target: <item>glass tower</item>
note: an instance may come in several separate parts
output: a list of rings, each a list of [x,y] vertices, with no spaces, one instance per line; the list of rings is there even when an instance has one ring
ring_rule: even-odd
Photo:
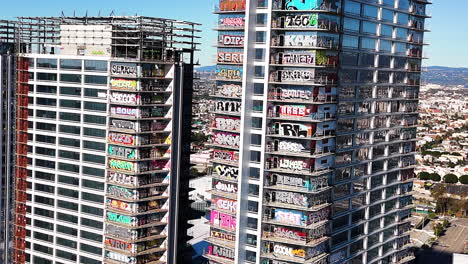
[[[409,242],[412,180],[414,176],[417,112],[424,33],[428,30],[425,25],[427,0],[221,0],[214,10],[218,14],[217,89],[213,91],[214,111],[212,146],[213,184],[210,216],[210,244],[205,254],[210,263],[248,263],[271,264],[311,263],[404,263],[414,259]]]

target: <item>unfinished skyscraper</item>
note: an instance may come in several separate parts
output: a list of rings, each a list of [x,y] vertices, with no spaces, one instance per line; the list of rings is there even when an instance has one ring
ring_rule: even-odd
[[[217,88],[213,94],[215,119],[213,123],[213,182],[209,245],[205,257],[212,263],[255,263],[260,264],[323,263],[403,263],[414,259],[410,247],[409,231],[410,225],[412,179],[414,175],[418,99],[425,23],[427,0],[220,0],[215,12],[219,16],[217,29]]]
[[[20,17],[18,23],[16,43],[17,53],[17,137],[16,170],[15,263],[148,263],[184,263],[182,258],[186,243],[187,194],[188,187],[193,66],[196,47],[197,24],[189,22],[138,16],[116,17]]]
[[[15,23],[11,21],[4,21],[0,20],[0,159],[0,253],[0,263],[10,263],[12,240],[12,229],[11,224],[14,193],[14,170],[13,166],[14,158],[14,147],[13,143],[14,139],[14,103],[15,81],[15,64],[14,49]]]

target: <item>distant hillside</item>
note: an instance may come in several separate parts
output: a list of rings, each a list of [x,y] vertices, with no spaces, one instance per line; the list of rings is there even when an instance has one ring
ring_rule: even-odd
[[[422,73],[422,83],[430,83],[444,85],[463,85],[468,86],[468,68],[457,68],[437,66],[430,66],[424,69],[427,70]],[[212,65],[210,66],[199,67],[195,69],[199,72],[212,72],[216,71],[216,65]]]
[[[437,66],[431,66],[427,67],[427,71],[422,73],[422,79],[423,83],[432,83],[442,85],[463,85],[468,86],[468,68],[456,68]]]
[[[194,69],[198,72],[212,72],[216,71],[216,65],[213,65],[209,66],[205,66],[196,68]]]

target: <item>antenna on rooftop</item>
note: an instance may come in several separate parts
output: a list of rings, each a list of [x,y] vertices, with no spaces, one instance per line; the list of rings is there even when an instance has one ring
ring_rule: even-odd
[[[75,10],[73,12],[73,17],[76,17]]]
[[[98,13],[98,17],[102,16],[100,15],[101,11],[102,10],[99,10]]]
[[[114,10],[112,10],[109,16],[114,16]]]
[[[89,16],[88,15],[88,10],[86,10],[85,17]]]
[[[61,14],[62,15],[60,16],[65,17],[65,15],[62,9]]]

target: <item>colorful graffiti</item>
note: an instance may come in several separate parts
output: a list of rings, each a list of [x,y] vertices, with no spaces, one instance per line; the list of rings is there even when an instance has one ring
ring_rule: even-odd
[[[109,208],[111,208],[124,211],[132,212],[133,210],[132,205],[128,203],[125,202],[112,199],[107,199],[106,203]]]
[[[136,144],[136,140],[135,136],[127,134],[114,133],[112,132],[108,134],[108,139],[110,143],[122,144],[132,146]]]
[[[242,96],[242,87],[241,85],[229,84],[225,84],[227,85],[222,85],[217,87],[216,93],[223,96],[232,97],[238,97]]]
[[[240,135],[231,133],[218,132],[213,134],[213,142],[216,144],[233,147],[238,147],[240,143]]]
[[[235,235],[233,235],[222,232],[215,231],[211,230],[210,233],[210,237],[211,237],[227,241],[235,241]]]
[[[107,194],[110,195],[117,197],[125,198],[130,199],[136,197],[134,196],[138,196],[138,191],[134,190],[132,190],[122,187],[112,185],[108,185],[107,190]]]
[[[236,226],[236,221],[235,217],[231,216],[232,215],[222,213],[214,210],[212,210],[210,214],[210,222],[212,225],[232,230],[235,230]]]
[[[218,197],[219,198],[213,198],[212,200],[212,204],[214,204],[217,209],[233,212],[236,212],[237,205],[237,201],[226,199]]]
[[[131,90],[136,90],[138,86],[138,82],[135,80],[131,80],[115,78],[112,78],[110,82],[111,86],[112,89]]]
[[[123,161],[114,159],[109,159],[108,164],[111,169],[126,171],[131,172],[135,172],[135,164],[132,162]]]
[[[236,194],[238,190],[236,185],[235,184],[222,181],[217,180],[213,180],[213,185],[216,190],[229,193]]]
[[[235,254],[234,250],[222,247],[213,244],[211,245],[210,245],[208,250],[208,254],[219,257],[234,260]]]
[[[242,80],[243,72],[242,68],[230,67],[220,67],[222,68],[217,68],[217,77],[222,80],[229,80],[236,81],[240,81]]]
[[[111,74],[113,75],[117,75],[129,77],[137,77],[138,70],[137,69],[137,65],[135,64],[114,63],[113,63],[111,65]]]
[[[232,179],[237,179],[237,178],[239,174],[239,168],[222,165],[218,165],[214,167],[214,172],[215,170],[216,174],[222,177],[224,177]]]
[[[301,226],[306,226],[307,224],[307,216],[305,216],[302,212],[292,211],[284,209],[274,209],[274,220],[280,223]]]
[[[119,106],[115,106],[111,107],[111,112],[113,115],[117,115],[128,116],[136,117],[138,116],[140,111],[136,108],[125,107]]]
[[[110,101],[113,103],[133,104],[135,104],[139,101],[140,97],[140,96],[136,94],[128,93],[112,92],[110,96]]]
[[[123,157],[121,158],[135,159],[137,158],[136,151],[135,149],[128,148],[124,147],[109,145],[108,148],[108,154],[114,156]]]
[[[231,151],[218,150],[214,150],[213,153],[213,159],[228,161],[238,161],[239,157],[237,152]]]
[[[132,217],[123,215],[111,212],[107,212],[107,220],[114,222],[120,223],[128,225],[130,225],[137,220]]]
[[[296,117],[304,117],[310,114],[311,113],[311,109],[308,108],[304,105],[281,105],[279,108],[279,115],[282,117],[291,117],[289,116]]]
[[[288,28],[305,27],[317,27],[318,23],[318,14],[311,14],[309,15],[288,15],[284,17],[285,21],[284,27]]]
[[[242,35],[222,35],[220,38],[220,42],[222,45],[229,46],[243,46],[244,44],[244,36]]]
[[[243,52],[225,52],[219,51],[217,55],[217,62],[220,63],[243,63],[243,56],[244,56]]]
[[[108,182],[116,183],[126,185],[136,186],[138,178],[135,176],[128,175],[120,173],[112,172],[108,172],[108,176],[107,178]]]

